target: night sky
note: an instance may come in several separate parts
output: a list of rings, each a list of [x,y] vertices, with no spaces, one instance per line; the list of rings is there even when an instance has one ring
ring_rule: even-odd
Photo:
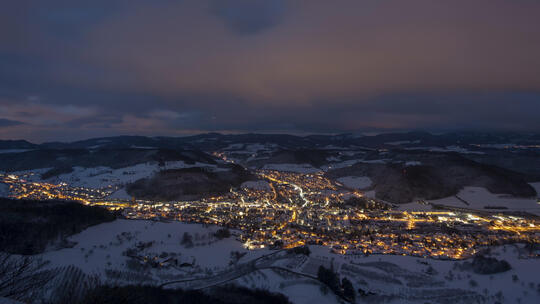
[[[22,138],[37,142],[126,134],[178,136],[203,132],[273,132],[298,134],[358,132],[385,132],[407,130],[448,131],[461,130],[540,131],[540,0],[350,0],[297,0],[192,0],[98,0],[86,1],[64,0],[0,0],[0,139]]]

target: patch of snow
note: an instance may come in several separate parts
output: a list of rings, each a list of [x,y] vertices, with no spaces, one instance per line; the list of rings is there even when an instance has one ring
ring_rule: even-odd
[[[257,190],[267,191],[271,191],[271,188],[268,182],[266,181],[261,180],[259,181],[247,181],[241,184],[241,188],[245,188]]]
[[[372,183],[371,179],[368,177],[362,176],[364,177],[350,176],[345,176],[347,177],[342,177],[337,179],[337,181],[341,183],[345,186],[349,188],[358,189],[360,190],[363,189],[370,187]]]
[[[384,164],[389,162],[391,160],[389,159],[377,159],[375,160],[361,160],[359,161],[363,163],[376,164]]]
[[[531,186],[535,189],[537,193],[537,197],[540,198],[540,182],[533,182],[535,183],[530,183]]]
[[[305,173],[313,173],[320,172],[321,170],[312,166],[309,164],[267,164],[262,168],[265,170],[269,170],[284,171],[288,172]]]
[[[107,198],[111,199],[130,200],[132,197],[126,192],[125,188],[121,188],[119,189],[107,197]]]
[[[261,144],[248,144],[250,145],[246,145],[245,150],[248,151],[253,152],[257,152],[261,150],[265,150],[268,148],[265,145]]]
[[[340,161],[340,158],[339,158],[335,156],[330,156],[326,158],[326,160],[332,162],[336,162]]]
[[[423,164],[419,161],[408,161],[406,162],[405,163],[406,168],[408,166],[419,166]]]
[[[528,212],[533,214],[540,215],[540,206],[537,202],[537,198],[520,198],[505,194],[495,194],[490,192],[486,189],[481,187],[465,187],[456,195],[470,205],[466,204],[454,196],[430,201],[432,203],[458,207],[488,211],[491,209],[483,208],[487,206],[496,206],[507,207],[502,211],[521,211]]]
[[[474,146],[484,148],[503,149],[539,149],[540,145],[533,145],[535,144],[529,145],[520,145],[512,143],[508,143],[504,144],[474,144]]]
[[[344,151],[339,153],[342,155],[347,156],[353,156],[359,153],[366,153],[362,151]]]
[[[438,147],[420,147],[404,148],[407,150],[426,150],[432,152],[455,152],[463,154],[485,154],[484,152],[478,151],[471,151],[459,146],[456,146],[452,145],[454,146]]]
[[[321,166],[322,171],[327,171],[333,169],[337,169],[342,168],[349,167],[358,163],[378,164],[382,164],[386,163],[390,160],[388,159],[387,159],[365,160],[361,159],[355,159],[351,160],[347,160],[342,162],[332,163],[325,165]]]
[[[132,145],[131,148],[142,149],[157,149],[157,147],[145,146],[140,146]]]
[[[232,237],[221,240],[217,240],[210,237],[219,227],[215,226],[207,227],[201,224],[191,224],[179,222],[159,222],[140,220],[124,220],[120,219],[112,222],[93,226],[76,235],[70,237],[69,240],[78,243],[73,247],[52,251],[48,251],[42,254],[43,259],[52,262],[46,267],[53,267],[74,265],[82,269],[85,273],[90,274],[96,273],[104,277],[105,269],[127,270],[126,263],[129,258],[122,254],[126,249],[134,247],[138,242],[155,242],[144,252],[158,254],[165,252],[173,252],[180,256],[183,262],[192,262],[202,267],[216,268],[223,269],[229,265],[231,251],[236,251],[246,254],[245,260],[252,259],[270,251],[264,249],[253,251],[249,251],[243,247],[243,244]],[[180,243],[184,232],[191,233],[195,247],[187,248]],[[121,238],[123,232],[129,233],[132,237],[131,239]]]
[[[187,164],[182,161],[174,161],[172,162],[165,162],[164,166],[160,167],[157,162],[150,162],[138,164],[133,166],[116,169],[101,166],[99,167],[86,168],[77,166],[73,168],[73,172],[50,178],[47,181],[55,183],[65,182],[72,186],[94,188],[103,188],[109,186],[120,186],[125,184],[134,182],[140,179],[150,177],[161,170],[174,169],[179,169],[193,167],[203,167],[213,171],[228,171],[223,168],[218,168],[214,165],[210,165],[202,163]]]
[[[391,145],[395,145],[412,144],[417,144],[421,142],[421,140],[416,140],[412,141],[408,140],[406,140],[402,141],[387,142],[384,144]]]
[[[336,163],[333,163],[321,166],[321,168],[323,171],[327,171],[332,169],[336,169],[348,167],[360,162],[360,160],[349,160],[345,161]]]

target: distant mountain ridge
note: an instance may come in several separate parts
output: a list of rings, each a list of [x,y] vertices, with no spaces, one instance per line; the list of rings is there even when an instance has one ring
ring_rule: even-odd
[[[528,145],[540,145],[540,134],[528,133],[501,133],[455,132],[436,135],[426,132],[407,132],[405,133],[387,133],[369,136],[361,136],[350,134],[326,135],[311,135],[303,136],[284,134],[258,134],[254,133],[238,134],[232,134],[209,133],[180,137],[169,137],[159,136],[155,137],[139,136],[120,136],[95,138],[71,142],[48,142],[41,144],[34,144],[24,140],[0,140],[0,149],[28,149],[32,148],[47,149],[66,149],[99,148],[103,149],[118,148],[134,148],[198,149],[202,150],[223,148],[233,143],[267,143],[276,144],[289,149],[324,147],[337,144],[341,146],[363,146],[374,147],[391,146],[396,143],[400,143],[406,146],[416,146],[420,145],[429,146],[472,145],[501,144]]]
[[[529,181],[540,181],[540,134],[528,133],[503,133],[457,132],[441,134],[434,134],[426,132],[408,132],[406,133],[389,133],[369,136],[349,134],[300,136],[287,134],[230,134],[210,133],[179,137],[120,136],[95,138],[71,142],[51,142],[40,144],[34,144],[24,140],[0,140],[0,171],[11,171],[41,168],[69,168],[75,166],[89,167],[98,166],[108,166],[114,168],[152,161],[180,161],[213,164],[220,159],[213,153],[224,153],[235,157],[242,165],[260,168],[269,163],[290,163],[299,164],[306,163],[319,168],[342,151],[355,151],[356,155],[347,159],[358,158],[359,153],[373,152],[375,158],[386,158],[379,153],[408,153],[416,150],[431,153],[456,153],[476,162],[495,166],[525,174],[525,179]]]
[[[25,140],[0,140],[0,149],[32,149],[38,147],[39,147],[39,145],[31,143]]]

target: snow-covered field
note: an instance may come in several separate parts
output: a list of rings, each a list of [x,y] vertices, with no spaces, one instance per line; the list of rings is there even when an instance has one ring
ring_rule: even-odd
[[[466,204],[454,196],[441,199],[429,201],[433,203],[458,207],[482,210],[487,211],[486,206],[506,207],[505,211],[523,211],[538,215],[540,215],[540,204],[538,204],[536,198],[519,198],[504,194],[494,194],[488,191],[487,189],[479,187],[466,187],[456,195],[470,205]]]
[[[347,160],[339,162],[336,162],[328,164],[321,166],[322,171],[327,171],[332,169],[336,169],[348,167],[352,166],[358,163],[379,164],[383,164],[387,163],[390,159],[378,159],[372,160],[354,159],[350,159],[352,160]]]
[[[481,187],[464,187],[457,195],[435,200],[428,201],[429,203],[485,211],[516,211],[527,212],[533,214],[540,215],[540,205],[537,200],[537,198],[524,198],[516,197],[506,194],[495,194],[490,192],[486,189]],[[431,205],[418,202],[410,202],[412,203],[398,205],[400,210],[421,211],[431,210]],[[539,193],[540,187],[540,183],[533,183],[531,184]],[[497,209],[483,208],[486,207],[506,207],[506,209]]]
[[[241,188],[246,188],[255,190],[266,191],[271,191],[271,188],[268,182],[267,181],[259,180],[257,181],[247,181],[241,184]]]
[[[313,165],[307,164],[265,164],[263,168],[263,169],[268,170],[273,170],[290,172],[303,173],[313,173],[320,172],[321,170],[312,166]]]
[[[466,291],[472,291],[492,299],[485,303],[495,303],[497,298],[496,293],[501,292],[501,303],[537,303],[540,299],[536,269],[540,266],[540,259],[522,259],[518,257],[517,247],[510,245],[494,249],[491,256],[508,261],[512,267],[511,271],[490,275],[482,275],[456,267],[464,262],[424,259],[406,256],[383,255],[359,256],[329,256],[324,248],[318,247],[312,247],[315,256],[319,255],[323,257],[334,258],[334,263],[339,266],[345,276],[344,265],[353,265],[358,272],[355,276],[347,276],[355,283],[377,294],[400,295],[401,299],[395,299],[390,303],[441,303],[436,300],[407,300],[406,298],[427,290],[436,298],[437,294],[444,294],[443,289],[452,290],[457,295]],[[430,266],[434,269],[434,274],[427,274]],[[517,276],[518,280],[514,282],[513,275]],[[361,284],[362,279],[368,284]],[[393,282],[392,278],[398,280]]]
[[[460,266],[464,261],[446,261],[394,255],[348,256],[332,254],[326,246],[310,246],[312,253],[309,258],[302,256],[290,256],[274,261],[272,265],[290,270],[290,272],[267,268],[248,273],[234,280],[234,283],[252,288],[262,288],[285,294],[295,304],[339,303],[338,298],[316,281],[303,275],[316,275],[319,266],[332,267],[343,277],[349,278],[354,286],[378,295],[365,298],[359,296],[359,302],[380,303],[470,303],[467,299],[460,301],[460,297],[485,297],[488,303],[537,303],[540,299],[539,282],[537,272],[540,263],[539,259],[520,259],[518,252],[523,245],[509,245],[492,249],[491,256],[508,261],[512,267],[511,271],[490,275],[480,275]],[[69,238],[76,243],[75,247],[48,251],[41,256],[50,261],[49,268],[73,265],[80,268],[87,274],[97,274],[105,281],[110,280],[110,271],[136,273],[127,266],[129,258],[121,253],[128,249],[141,242],[154,242],[141,252],[150,257],[159,255],[165,252],[176,257],[183,263],[193,264],[187,272],[176,268],[139,270],[140,274],[151,277],[154,284],[174,279],[202,276],[230,269],[231,252],[246,253],[238,262],[243,263],[273,252],[265,249],[248,252],[234,237],[219,240],[211,236],[218,228],[178,222],[167,223],[137,220],[118,220],[95,226]],[[180,242],[185,231],[193,235],[194,247],[186,248]]]
[[[236,284],[250,288],[258,288],[268,290],[272,292],[282,293],[287,296],[292,303],[297,304],[336,304],[340,303],[335,295],[328,291],[325,293],[321,291],[323,289],[322,285],[313,280],[295,276],[284,273],[278,273],[272,270],[262,270],[246,276],[235,281]]]
[[[238,252],[245,255],[239,261],[244,263],[266,254],[274,252],[264,249],[250,251],[244,248],[243,244],[232,237],[220,241],[211,236],[219,227],[205,227],[200,224],[192,224],[177,222],[168,223],[138,220],[117,220],[113,222],[97,225],[69,238],[69,240],[78,243],[72,248],[48,251],[40,256],[44,259],[50,261],[49,268],[64,267],[72,265],[81,269],[88,275],[98,275],[103,282],[118,283],[116,280],[109,278],[107,273],[114,272],[134,273],[127,265],[130,258],[122,254],[129,248],[133,248],[139,243],[154,242],[152,246],[142,251],[149,256],[156,256],[166,252],[180,259],[181,263],[193,263],[193,266],[184,272],[175,268],[162,269],[138,270],[142,275],[151,277],[154,284],[162,283],[172,279],[187,278],[207,275],[229,269],[231,260],[231,252]],[[234,283],[252,288],[262,288],[287,295],[294,304],[331,303],[338,303],[336,296],[330,292],[322,293],[320,284],[313,279],[297,277],[282,273],[277,273],[269,268],[251,273],[234,280]],[[194,236],[195,247],[187,248],[181,244],[182,235],[186,232]],[[335,256],[329,253],[328,248],[321,247],[318,251],[328,257]],[[286,260],[277,264],[290,265],[295,265],[295,259],[291,262]],[[309,272],[316,273],[316,268]]]
[[[540,182],[536,182],[534,183],[530,183],[531,186],[535,189],[537,193],[537,197],[540,198]]]
[[[359,189],[359,190],[367,188],[371,186],[372,182],[370,178],[368,177],[346,176],[348,177],[342,177],[337,179],[337,181],[343,184],[344,186],[355,189]]]
[[[455,152],[465,154],[485,154],[484,152],[478,151],[472,151],[467,149],[460,146],[448,146],[444,147],[420,147],[404,148],[407,150],[424,150],[432,152]]]
[[[134,247],[139,242],[154,242],[152,246],[143,251],[148,255],[158,255],[164,252],[169,253],[175,253],[181,262],[192,263],[196,265],[214,270],[222,269],[228,266],[231,251],[246,252],[245,259],[252,259],[264,254],[267,250],[250,251],[246,250],[243,245],[232,237],[227,239],[217,240],[211,236],[219,227],[214,226],[206,227],[200,224],[193,224],[178,222],[171,222],[167,223],[141,220],[117,220],[110,223],[106,223],[91,227],[79,234],[72,236],[69,240],[78,243],[72,248],[67,248],[45,252],[42,257],[47,260],[51,261],[49,267],[74,265],[89,274],[97,274],[105,278],[106,269],[121,270],[126,270],[127,257],[122,254],[126,249]],[[193,236],[194,247],[187,248],[180,243],[183,235],[186,231]]]
[[[327,171],[332,169],[336,169],[348,167],[353,165],[361,161],[362,160],[354,159],[353,160],[349,160],[337,162],[330,163],[325,165],[321,166],[321,168],[323,171]]]
[[[406,164],[405,165],[406,167],[411,166],[419,166],[423,164],[419,161],[408,161],[404,163]]]
[[[48,179],[49,182],[58,183],[65,182],[72,186],[78,187],[99,188],[115,185],[121,185],[134,182],[139,179],[149,177],[161,170],[170,169],[177,169],[193,167],[202,167],[214,170],[218,170],[217,166],[200,163],[187,164],[182,161],[177,161],[173,162],[166,162],[164,166],[160,167],[157,162],[151,162],[143,163],[128,167],[118,169],[114,169],[107,167],[96,167],[90,168],[74,167],[72,172]]]

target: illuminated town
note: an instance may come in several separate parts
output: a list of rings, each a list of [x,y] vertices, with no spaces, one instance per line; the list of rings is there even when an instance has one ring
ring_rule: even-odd
[[[462,259],[469,258],[486,246],[514,243],[540,244],[540,221],[536,216],[525,213],[517,214],[494,211],[480,211],[423,203],[432,206],[431,211],[410,211],[398,210],[395,206],[376,199],[364,197],[362,192],[348,188],[326,178],[320,173],[310,174],[263,170],[259,170],[255,173],[262,179],[256,183],[257,187],[243,187],[231,190],[224,195],[194,201],[160,202],[136,200],[106,199],[110,194],[117,190],[117,185],[99,189],[72,187],[65,183],[55,184],[30,181],[33,173],[18,175],[10,174],[0,175],[2,182],[9,184],[11,196],[17,198],[74,200],[86,205],[98,205],[121,213],[123,217],[130,219],[172,220],[210,224],[228,227],[237,231],[237,237],[248,249],[269,248],[288,248],[309,244],[323,245],[331,248],[333,253],[352,255],[386,254],[405,255],[443,259]]]

